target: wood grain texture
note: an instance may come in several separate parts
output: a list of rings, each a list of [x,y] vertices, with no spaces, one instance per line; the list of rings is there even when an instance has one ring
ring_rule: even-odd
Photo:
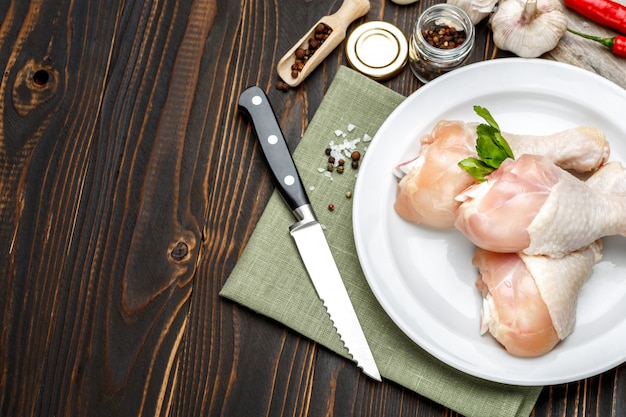
[[[267,90],[291,149],[295,148],[345,57],[340,47],[300,86],[287,92],[275,90],[275,63],[316,20],[339,9],[340,0],[188,0],[134,1],[8,0],[0,3],[0,271],[0,416],[228,416],[458,416],[453,412],[391,382],[376,383],[361,375],[351,363],[274,322],[220,298],[218,293],[248,240],[273,189],[247,123],[237,112],[237,96],[247,85],[258,85]],[[624,366],[579,382],[544,388],[532,416],[626,416],[626,372]],[[626,88],[626,61],[569,34],[546,57],[591,69]],[[375,0],[368,15],[356,21],[383,20],[394,23],[407,34],[420,13],[436,0],[425,0],[410,6],[398,6],[389,1]],[[509,56],[492,45],[486,21],[477,26],[477,45],[471,62]],[[407,96],[422,86],[408,69],[383,84]],[[603,30],[568,12],[573,26]]]

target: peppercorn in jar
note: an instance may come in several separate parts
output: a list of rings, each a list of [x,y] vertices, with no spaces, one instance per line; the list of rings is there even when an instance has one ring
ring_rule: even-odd
[[[474,46],[474,27],[469,17],[463,10],[456,6],[444,3],[430,7],[419,17],[409,41],[409,62],[411,70],[420,81],[426,83],[441,75],[465,64]]]

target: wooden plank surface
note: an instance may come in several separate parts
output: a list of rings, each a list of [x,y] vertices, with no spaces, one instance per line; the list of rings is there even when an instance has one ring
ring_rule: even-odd
[[[253,83],[267,90],[291,147],[296,146],[345,56],[339,47],[299,88],[284,92],[274,89],[276,62],[313,22],[339,9],[339,0],[239,0],[131,1],[7,0],[0,3],[0,249],[0,416],[421,416],[457,416],[453,412],[392,383],[369,381],[350,363],[279,325],[217,296],[242,251],[273,189],[247,125],[235,109],[239,92]],[[626,376],[622,365],[599,376],[574,383],[544,388],[533,416],[626,416]],[[570,63],[597,72],[626,88],[626,62],[596,45],[568,34],[545,58]],[[358,21],[385,20],[408,32],[420,13],[436,1],[427,0],[408,6],[375,0],[368,15]],[[477,46],[471,62],[511,55],[493,47],[486,21],[477,27]],[[407,96],[422,86],[407,69],[383,84]],[[612,35],[568,11],[572,27]]]

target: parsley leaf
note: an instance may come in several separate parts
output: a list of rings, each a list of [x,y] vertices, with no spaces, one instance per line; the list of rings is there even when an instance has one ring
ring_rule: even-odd
[[[486,176],[494,170],[493,167],[488,166],[485,162],[479,159],[473,157],[469,157],[457,163],[460,167],[472,175],[477,181],[482,182],[486,180]]]
[[[513,153],[504,137],[502,135],[499,126],[488,110],[479,106],[474,106],[474,111],[488,123],[479,124],[476,129],[477,133],[476,147],[477,153],[479,158],[470,157],[459,162],[459,166],[473,176],[476,180],[481,182],[486,180],[486,176],[498,168],[505,159],[509,158],[514,159]]]

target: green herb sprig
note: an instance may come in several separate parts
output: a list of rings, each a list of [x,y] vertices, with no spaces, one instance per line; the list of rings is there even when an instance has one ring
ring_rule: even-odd
[[[479,124],[476,129],[477,133],[476,147],[477,153],[479,158],[471,157],[464,159],[458,163],[459,166],[473,176],[477,181],[482,182],[486,180],[486,176],[498,168],[505,159],[509,158],[514,159],[510,146],[502,135],[498,124],[487,109],[479,106],[473,106],[474,110],[478,116],[482,117],[488,124]]]

